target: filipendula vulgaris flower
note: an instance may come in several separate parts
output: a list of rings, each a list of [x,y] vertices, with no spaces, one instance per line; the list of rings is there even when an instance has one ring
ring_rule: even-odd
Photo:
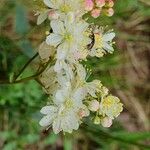
[[[79,49],[83,44],[83,40],[86,47],[89,41],[88,36],[87,38],[85,32],[87,29],[88,25],[87,23],[83,21],[79,22],[73,22],[67,19],[63,22],[64,21],[55,20],[51,21],[51,25],[53,32],[48,37],[47,35],[46,43],[49,45],[53,46],[57,48],[57,59],[64,59],[68,53],[70,53],[71,50],[73,52]]]
[[[46,39],[46,43],[51,46],[54,46],[57,50],[56,58],[57,58],[56,64],[55,69],[56,67],[56,71],[59,70],[61,70],[61,67],[64,63],[65,65],[64,60],[66,60],[74,62],[77,56],[76,54],[77,52],[80,53],[79,57],[81,56],[82,57],[85,53],[85,49],[86,45],[90,42],[90,40],[88,36],[85,32],[87,30],[88,26],[88,24],[84,21],[74,22],[76,21],[71,20],[67,17],[65,21],[56,20],[52,20],[51,22],[51,26],[53,31]],[[77,58],[79,59],[81,58]]]
[[[111,30],[105,33],[103,28],[101,27],[96,27],[93,32],[94,40],[95,41],[93,46],[89,53],[89,55],[93,57],[94,56],[98,57],[102,57],[106,52],[111,53],[113,53],[114,49],[113,47],[113,43],[112,40],[114,39],[115,35],[115,33]]]
[[[72,91],[70,83],[65,83],[65,86],[58,90],[54,98],[53,99],[53,105],[46,106],[41,109],[41,113],[47,115],[41,119],[40,124],[41,126],[48,127],[52,125],[53,130],[56,134],[60,132],[60,131],[67,132],[71,133],[73,130],[77,130],[79,128],[80,120],[83,117],[85,117],[89,115],[89,113],[86,107],[82,102],[84,98],[84,96],[80,90],[76,89],[75,89]],[[84,109],[84,114],[83,112]]]
[[[84,9],[83,0],[44,0],[45,5],[48,6],[51,11],[53,11],[53,13],[58,15],[58,18],[56,19],[60,19],[63,20],[65,15],[71,12],[73,12],[77,17],[81,17],[84,13]],[[50,15],[51,17],[51,14]]]
[[[59,19],[60,20],[64,20],[65,15],[69,13],[69,12],[73,12],[77,17],[82,16],[84,14],[83,7],[84,9],[83,0],[75,0],[77,1],[71,0],[43,0],[42,9],[43,7],[43,9],[39,11],[38,10],[36,15],[38,15],[37,23],[38,25],[45,21],[48,17],[50,21],[51,20],[55,20]]]
[[[48,63],[51,57],[56,62],[54,66],[49,65],[40,76],[39,79],[44,88],[44,90],[49,96],[49,104],[41,109],[41,113],[45,115],[40,121],[40,125],[44,127],[52,127],[56,134],[61,131],[70,133],[74,130],[77,130],[82,122],[83,117],[89,116],[91,112],[96,114],[94,121],[94,123],[98,123],[105,127],[111,126],[113,119],[118,116],[122,109],[122,105],[119,100],[112,96],[108,95],[108,89],[101,85],[101,81],[96,80],[89,82],[87,80],[89,75],[87,71],[80,61],[85,60],[88,54],[92,56],[102,57],[106,52],[113,53],[112,41],[115,35],[112,31],[107,32],[105,33],[102,29],[97,27],[92,30],[93,35],[94,39],[93,44],[90,39],[90,34],[88,33],[89,25],[86,21],[82,19],[82,15],[88,11],[96,8],[90,4],[94,4],[97,7],[103,7],[105,1],[108,6],[108,0],[104,1],[100,0],[88,0],[85,2],[91,2],[87,5],[89,10],[81,9],[84,5],[85,0],[43,0],[47,7],[48,5],[46,17],[40,19],[43,21],[47,16],[51,21],[50,26],[52,29],[52,33],[46,37],[46,42],[41,44],[39,51],[40,57],[42,64]],[[93,15],[98,14],[96,11]],[[87,46],[92,43],[92,46]]]
[[[106,116],[105,115],[110,118],[113,119],[117,117],[118,117],[118,116],[122,110],[123,109],[122,105],[123,106],[120,102],[119,98],[118,98],[114,96],[109,95],[104,98],[102,100],[100,104],[100,109],[99,111],[101,115],[102,113],[102,116]]]
[[[102,123],[100,124],[104,127],[110,127],[112,124],[113,119],[119,116],[119,115],[122,111],[123,109],[123,105],[120,101],[120,99],[116,97],[111,95],[107,95],[107,96],[101,98],[100,106],[98,112],[99,116],[96,116],[97,121],[99,118],[99,123],[97,124]]]
[[[77,74],[76,85],[78,85],[78,87],[82,88],[84,93],[87,94],[89,94],[93,97],[97,97],[96,94],[96,93],[101,91],[102,84],[101,83],[99,80],[94,80],[91,82],[87,82],[87,76],[88,78],[86,71],[86,70],[83,66],[83,65],[78,63],[77,65],[76,63]]]

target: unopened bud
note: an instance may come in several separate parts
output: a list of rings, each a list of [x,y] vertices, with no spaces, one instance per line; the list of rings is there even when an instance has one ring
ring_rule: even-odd
[[[91,16],[95,18],[99,17],[101,12],[101,10],[96,8],[97,9],[93,9],[91,12]]]
[[[85,0],[85,10],[90,11],[93,9],[94,5],[94,4],[93,0]]]
[[[103,7],[105,4],[105,0],[95,0],[96,6],[99,7]]]
[[[78,114],[80,118],[81,118],[85,117],[89,115],[89,110],[87,109],[82,108],[80,109]]]
[[[58,19],[59,17],[59,15],[56,11],[52,10],[50,11],[49,11],[48,15],[49,19]]]
[[[102,119],[101,122],[102,126],[108,128],[112,125],[112,119],[111,119],[107,117],[106,117]]]
[[[94,119],[94,124],[100,124],[101,121],[99,117],[97,115]]]
[[[50,33],[51,32],[47,31],[44,33],[48,36]]]
[[[107,16],[111,16],[109,17],[113,16],[114,12],[115,11],[111,8],[109,8],[106,12]]]
[[[93,111],[93,112],[98,110],[100,108],[100,104],[97,100],[93,100],[89,102],[89,107],[88,105],[89,110]]]
[[[113,7],[114,5],[114,4],[113,0],[108,0],[107,6],[109,7]]]

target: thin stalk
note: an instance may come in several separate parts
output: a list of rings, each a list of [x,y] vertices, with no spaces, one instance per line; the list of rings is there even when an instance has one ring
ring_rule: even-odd
[[[38,55],[38,53],[36,53],[23,67],[18,74],[18,76],[17,74],[13,80],[14,81],[16,81],[25,70],[30,64]]]
[[[36,80],[38,76],[39,76],[43,73],[50,63],[51,63],[52,66],[54,61],[55,60],[51,60],[51,58],[47,63],[41,70],[42,71],[40,71],[33,75],[19,80],[11,81],[13,82],[8,81],[0,82],[0,84],[6,85],[4,84],[11,84],[9,85],[14,84],[26,82],[30,80]]]

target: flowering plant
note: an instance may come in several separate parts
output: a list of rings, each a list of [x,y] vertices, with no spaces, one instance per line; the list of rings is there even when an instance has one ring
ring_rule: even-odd
[[[48,128],[52,126],[54,133],[58,133],[61,131],[70,133],[74,130],[77,130],[85,117],[89,117],[96,124],[100,124],[105,127],[111,127],[113,119],[117,117],[123,109],[122,104],[118,98],[110,94],[107,88],[102,85],[101,81],[97,80],[89,82],[88,80],[90,72],[85,67],[82,62],[87,61],[87,57],[103,57],[105,54],[114,52],[113,45],[113,41],[115,34],[113,30],[105,31],[104,27],[95,26],[86,22],[86,19],[82,19],[84,14],[88,13],[95,18],[99,17],[101,13],[111,16],[113,15],[113,8],[114,2],[111,0],[75,0],[77,1],[69,0],[43,0],[45,7],[37,12],[38,16],[37,24],[41,24],[44,20],[49,19],[50,23],[51,32],[48,32],[46,39],[39,47],[39,54],[42,65],[46,66],[45,70],[39,75],[38,79],[49,98],[47,105],[42,108],[41,112],[45,116],[40,120],[40,125]]]

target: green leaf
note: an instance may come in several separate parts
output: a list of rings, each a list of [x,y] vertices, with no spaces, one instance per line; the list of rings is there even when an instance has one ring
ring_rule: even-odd
[[[123,131],[118,132],[112,133],[112,135],[119,138],[124,140],[136,142],[136,141],[150,139],[150,132],[141,132],[131,133]]]

